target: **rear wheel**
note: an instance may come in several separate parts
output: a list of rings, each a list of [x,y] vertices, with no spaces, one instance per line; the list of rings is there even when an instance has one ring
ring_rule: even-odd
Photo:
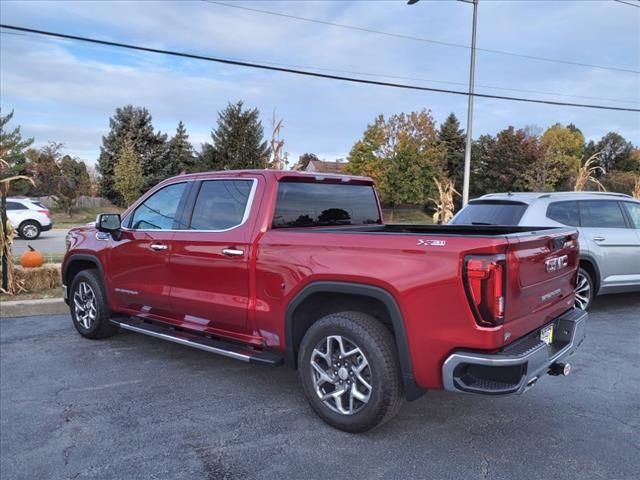
[[[357,312],[342,312],[328,315],[314,323],[305,334],[301,344],[298,362],[299,374],[306,397],[314,411],[326,422],[339,429],[350,432],[362,432],[380,425],[394,416],[402,403],[402,388],[399,365],[394,340],[388,329],[373,317]]]
[[[579,268],[575,290],[575,307],[582,310],[588,310],[593,300],[595,294],[593,281],[590,274],[584,268]]]
[[[70,291],[70,309],[73,322],[75,327],[81,335],[87,338],[96,339],[108,337],[114,335],[119,330],[116,326],[110,323],[110,312],[101,279],[95,270],[83,270],[74,277]]]
[[[28,220],[24,222],[19,226],[18,232],[21,237],[26,240],[33,240],[37,239],[40,235],[41,231],[41,226],[35,221]]]

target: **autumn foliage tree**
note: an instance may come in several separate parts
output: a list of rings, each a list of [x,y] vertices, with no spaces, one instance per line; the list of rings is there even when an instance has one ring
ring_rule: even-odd
[[[436,195],[436,187],[431,178],[443,176],[445,150],[438,144],[435,123],[429,111],[421,111],[394,115],[386,119],[381,115],[365,130],[363,137],[354,144],[349,155],[349,162],[346,167],[347,173],[370,176],[376,181],[383,203],[393,206],[407,204],[424,205],[428,198]]]

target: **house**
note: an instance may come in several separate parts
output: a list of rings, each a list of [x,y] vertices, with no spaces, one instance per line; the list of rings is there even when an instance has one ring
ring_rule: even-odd
[[[303,170],[308,172],[329,173],[339,174],[343,173],[347,163],[339,160],[335,161],[310,160],[307,165]]]

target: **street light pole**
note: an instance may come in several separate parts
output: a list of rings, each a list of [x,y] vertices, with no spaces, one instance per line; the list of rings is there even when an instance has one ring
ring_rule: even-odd
[[[463,185],[463,206],[467,205],[469,198],[470,175],[471,167],[472,129],[473,112],[474,90],[476,47],[477,8],[479,0],[459,0],[459,1],[473,4],[473,14],[472,35],[469,86],[466,138]],[[420,0],[408,0],[407,5],[413,5]]]
[[[476,50],[476,40],[477,12],[478,0],[472,0],[473,6],[473,19],[472,34],[469,88],[467,122],[464,168],[463,187],[463,206],[467,205],[469,198],[470,177],[471,167],[472,129],[474,94],[474,89]]]

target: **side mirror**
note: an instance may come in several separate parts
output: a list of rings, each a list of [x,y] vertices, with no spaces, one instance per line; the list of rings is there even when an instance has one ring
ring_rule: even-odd
[[[121,219],[120,214],[108,213],[98,214],[96,221],[96,227],[98,231],[108,233],[113,233],[121,230]]]

